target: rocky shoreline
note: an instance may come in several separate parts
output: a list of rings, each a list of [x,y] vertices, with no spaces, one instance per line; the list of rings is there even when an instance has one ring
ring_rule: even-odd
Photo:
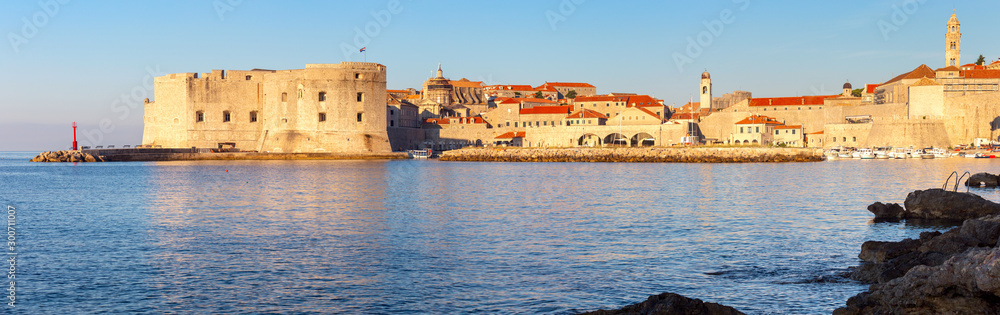
[[[923,232],[918,239],[907,239],[896,242],[870,241],[863,243],[859,255],[862,263],[848,274],[848,278],[871,284],[868,290],[849,299],[845,306],[834,311],[837,315],[871,314],[1000,314],[1000,249],[997,245],[1000,238],[1000,205],[975,195],[938,189],[911,192],[904,201],[905,209],[897,204],[873,203],[868,209],[876,215],[875,221],[928,220],[941,224],[961,222],[959,226],[945,232]]]
[[[470,148],[446,151],[439,160],[446,161],[523,162],[664,162],[687,163],[742,163],[765,162],[812,162],[823,161],[824,157],[821,150],[797,148],[735,147],[690,147],[668,148],[652,147],[654,148]]]
[[[867,208],[875,215],[875,222],[896,222],[905,220],[957,226],[945,232],[921,232],[919,239],[909,239],[893,242],[868,241],[862,244],[859,256],[862,263],[843,276],[871,285],[868,290],[848,299],[845,306],[834,310],[834,315],[885,314],[1000,314],[1000,205],[974,194],[934,189],[911,191],[904,202],[905,208],[897,204],[874,203]],[[600,310],[583,314],[596,315],[625,314],[743,314],[734,308],[668,293],[650,296],[646,301],[614,310]],[[965,185],[980,186],[980,180],[969,180]]]

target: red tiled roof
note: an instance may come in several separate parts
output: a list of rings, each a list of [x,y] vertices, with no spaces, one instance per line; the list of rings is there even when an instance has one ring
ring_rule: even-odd
[[[839,95],[811,96],[789,97],[765,98],[752,98],[749,102],[749,106],[784,106],[807,105],[823,105],[823,101],[828,98],[834,98],[842,96],[838,94]]]
[[[960,73],[966,79],[995,79],[1000,78],[1000,70],[965,70]]]
[[[568,114],[573,106],[536,106],[529,108],[522,108],[519,113],[522,115],[541,114]]]
[[[418,99],[422,97],[419,95],[407,95],[405,99]]]
[[[410,93],[410,91],[408,90],[393,90],[389,89],[388,91],[387,89],[387,93]]]
[[[809,133],[807,134],[819,135],[824,134],[824,131],[819,131],[817,132]]]
[[[519,138],[523,138],[525,137],[525,133],[524,131],[521,131],[517,132],[508,132],[494,138],[497,139],[508,139]]]
[[[614,101],[616,102],[625,97],[615,96],[599,95],[601,96],[579,96],[573,100],[576,102],[609,102]]]
[[[736,123],[737,125],[754,124],[767,124],[782,125],[782,123],[773,118],[767,116],[757,115],[752,115]]]
[[[492,86],[487,86],[484,88],[489,89],[501,90],[518,91],[534,91],[533,87],[529,85],[490,85]]]
[[[682,113],[678,112],[673,115],[672,115],[671,119],[678,120],[688,120],[692,119],[692,116],[696,119],[701,116],[699,112],[690,113],[686,112]]]
[[[780,125],[773,128],[778,129],[800,129],[803,127],[800,125]]]
[[[450,124],[450,120],[447,118],[427,118],[425,121],[425,123],[434,124]]]
[[[601,113],[591,110],[587,109],[583,109],[573,113],[565,118],[571,119],[578,118],[594,118],[607,119],[608,117]]]
[[[467,79],[463,78],[463,79],[456,81],[449,81],[450,84],[455,87],[483,87],[482,81],[470,81]]]
[[[500,104],[520,104],[520,99],[514,98],[503,98],[503,100],[498,103]]]
[[[633,96],[629,96],[627,100],[628,107],[634,106],[643,107],[659,106],[663,106],[662,100],[656,99],[650,96],[646,95],[637,95]]]
[[[601,95],[599,96],[582,96],[575,98],[574,102],[624,102],[627,107],[637,106],[641,107],[658,106],[663,106],[662,100],[654,98],[648,95],[639,95],[617,96]]]
[[[962,70],[957,67],[953,66],[949,66],[947,67],[941,68],[934,70],[937,71],[959,71]]]
[[[700,107],[700,102],[690,102],[685,104],[678,108],[677,108],[676,112],[690,112],[692,109],[692,107],[696,109]]]
[[[662,121],[662,119],[659,115],[644,108],[640,107],[637,106],[636,108],[641,111],[649,115]]]
[[[865,87],[865,93],[869,94],[873,94],[875,90],[878,86],[878,84],[866,84]]]
[[[936,75],[934,71],[924,64],[923,64],[910,72],[902,74],[891,79],[882,84],[883,85],[889,84],[898,81],[905,79],[919,79],[925,77],[932,78],[936,78]]]
[[[546,82],[545,84],[538,86],[541,87],[547,86],[558,87],[576,87],[592,88],[596,87],[592,85],[587,83],[582,83],[562,82]]]
[[[530,103],[538,103],[553,104],[557,104],[557,102],[546,99],[534,98],[519,98],[517,99],[523,101],[521,102]]]

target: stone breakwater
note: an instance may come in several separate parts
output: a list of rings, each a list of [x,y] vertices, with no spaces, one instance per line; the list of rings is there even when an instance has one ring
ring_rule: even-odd
[[[104,162],[105,160],[102,156],[85,153],[80,151],[64,150],[59,151],[49,151],[41,153],[29,161],[32,162]]]
[[[762,162],[805,162],[824,161],[822,151],[817,149],[789,148],[770,148],[756,147],[752,148],[732,147],[719,148],[715,147],[686,147],[684,148],[572,148],[550,149],[514,148],[471,148],[448,151],[441,156],[440,160],[447,161],[527,162],[665,162],[688,163],[739,163]]]
[[[120,149],[100,149],[73,151],[68,150],[43,152],[29,161],[34,162],[121,162],[144,161],[180,161],[203,160],[336,160],[385,159],[404,159],[409,157],[406,153],[397,152],[377,154],[325,153],[270,153],[248,152],[219,152],[209,149],[197,149],[124,148]]]

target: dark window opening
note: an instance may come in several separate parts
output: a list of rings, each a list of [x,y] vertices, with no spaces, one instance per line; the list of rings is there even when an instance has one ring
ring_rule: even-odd
[[[321,122],[325,122],[326,120],[326,113],[322,113],[322,112],[318,114],[318,121]]]
[[[250,75],[248,75],[244,78],[246,78],[246,80],[251,80],[252,78],[252,76]]]
[[[363,120],[363,113],[357,113],[357,122],[362,122]]]
[[[258,120],[258,116],[257,118],[258,112],[256,111],[251,111],[250,114],[250,122],[257,122]]]
[[[203,122],[205,117],[204,116],[204,112],[202,111],[197,111],[196,114],[196,122]]]
[[[223,114],[223,122],[230,122],[231,120],[231,115],[230,111],[224,111]]]
[[[326,93],[324,92],[319,92],[318,98],[320,102],[326,101],[327,100]]]
[[[362,92],[358,92],[357,95],[357,102],[363,102],[363,94]]]

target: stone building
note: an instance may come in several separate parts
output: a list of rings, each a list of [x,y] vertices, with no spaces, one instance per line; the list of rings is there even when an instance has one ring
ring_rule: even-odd
[[[553,90],[557,92],[556,99],[565,99],[569,97],[565,96],[571,91],[575,92],[577,96],[597,96],[596,87],[590,84],[586,83],[562,82],[547,82],[535,88],[537,90],[542,90],[549,91]]]
[[[343,62],[339,64],[307,64],[304,69],[288,70],[262,70],[236,71],[214,70],[210,73],[176,73],[154,78],[155,101],[145,104],[143,144],[177,148],[230,148],[267,152],[381,153],[390,151],[386,129],[386,66],[377,63]]]

